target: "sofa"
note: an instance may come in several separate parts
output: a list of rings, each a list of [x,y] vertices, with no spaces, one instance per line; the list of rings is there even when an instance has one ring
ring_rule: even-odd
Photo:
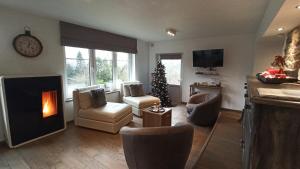
[[[221,107],[222,100],[222,96],[220,92],[216,92],[218,93],[198,93],[191,96],[186,106],[187,107],[188,117],[189,121],[190,121],[195,124],[201,126],[213,126],[218,117]]]
[[[135,82],[126,82],[122,84],[121,85],[121,95],[123,102],[128,104],[132,106],[132,111],[134,115],[141,117],[142,115],[142,109],[153,106],[154,104],[159,105],[160,103],[160,99],[151,95],[141,94],[141,96],[132,96],[128,90],[128,87],[131,85],[143,85],[143,84],[137,81]]]
[[[92,106],[92,101],[91,90],[99,89],[99,86],[92,86],[84,88],[73,90],[74,119],[75,125],[94,129],[103,131],[111,133],[117,133],[120,129],[122,127],[130,123],[133,119],[132,109],[130,105],[122,103],[118,103],[108,102],[104,105],[96,108]]]

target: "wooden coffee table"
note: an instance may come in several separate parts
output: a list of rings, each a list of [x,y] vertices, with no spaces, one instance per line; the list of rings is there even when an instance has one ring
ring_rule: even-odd
[[[152,112],[148,108],[142,110],[143,116],[143,127],[154,127],[167,126],[171,126],[172,110],[171,108],[163,108],[166,110],[163,112],[158,112],[160,113]]]

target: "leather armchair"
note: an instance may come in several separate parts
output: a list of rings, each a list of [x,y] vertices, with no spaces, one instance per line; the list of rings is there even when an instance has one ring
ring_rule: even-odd
[[[205,93],[203,94],[198,94],[192,95],[189,101],[186,106],[187,108],[188,115],[188,119],[193,123],[197,125],[204,126],[213,126],[218,117],[220,111],[222,99],[221,93]]]
[[[124,151],[127,164],[130,169],[184,169],[187,160],[191,149],[193,137],[193,132],[194,130],[192,126],[188,124],[176,124],[175,126],[161,127],[135,128],[123,127],[120,132],[122,138]]]

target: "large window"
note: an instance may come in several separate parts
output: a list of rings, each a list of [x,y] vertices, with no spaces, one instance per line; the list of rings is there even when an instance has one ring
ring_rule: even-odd
[[[120,84],[125,81],[135,80],[133,72],[134,72],[134,54],[125,53],[121,52],[116,52],[100,50],[95,50],[79,48],[71,47],[65,47],[66,64],[67,84],[67,89],[66,98],[72,98],[72,93],[74,89],[84,87],[91,85],[100,85],[107,90],[111,90],[120,89]]]
[[[121,83],[127,81],[129,81],[129,64],[128,66],[129,61],[129,57],[128,53],[125,53],[117,52],[117,70],[116,68],[117,72],[117,86],[120,86]]]
[[[65,47],[66,61],[67,84],[67,96],[70,97],[72,96],[72,93],[74,89],[84,87],[90,85],[90,81],[89,60],[90,56],[89,55],[89,51],[88,49],[69,47]]]
[[[95,79],[95,83],[98,84],[102,84],[110,86],[112,86],[113,78],[113,52],[109,51],[97,50],[95,50],[95,60],[96,64],[95,68],[96,68],[95,72],[96,74]]]

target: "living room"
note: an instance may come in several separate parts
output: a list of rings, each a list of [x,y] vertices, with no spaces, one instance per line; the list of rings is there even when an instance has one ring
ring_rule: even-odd
[[[10,1],[0,0],[0,77],[2,75],[0,121],[0,168],[131,168],[130,155],[126,154],[125,143],[127,130],[138,128],[145,129],[156,121],[145,112],[148,107],[155,109],[161,104],[164,112],[169,114],[166,126],[176,128],[175,123],[184,123],[193,129],[193,136],[189,152],[181,164],[187,168],[276,168],[275,163],[282,168],[297,168],[300,164],[292,160],[300,156],[300,152],[287,152],[289,160],[282,161],[280,148],[274,150],[262,143],[270,154],[276,154],[275,161],[269,162],[268,154],[264,156],[266,163],[244,158],[247,145],[255,145],[244,140],[247,119],[253,117],[245,113],[248,106],[247,98],[250,97],[252,108],[254,103],[265,104],[265,97],[261,100],[249,94],[257,77],[267,76],[269,68],[282,67],[274,64],[275,56],[284,56],[284,71],[293,69],[293,73],[285,72],[284,76],[293,77],[294,82],[286,84],[288,89],[299,89],[298,72],[300,66],[297,44],[300,10],[299,3],[295,0],[257,0],[244,2],[235,0],[225,1],[148,1],[120,1],[94,0],[60,1],[14,0]],[[27,77],[37,78],[54,76],[59,78],[50,83],[46,84],[45,88],[52,88],[55,83],[58,91],[50,94],[45,90],[45,95],[62,98],[60,106],[59,99],[55,101],[56,109],[60,110],[61,124],[59,129],[33,137],[25,132],[26,125],[35,121],[22,121],[23,117],[10,117],[8,107],[21,107],[34,99],[23,99],[25,104],[16,104],[21,98],[21,92],[13,91],[17,88],[40,88],[42,79],[29,83],[21,81]],[[94,89],[104,89],[107,105],[120,110],[118,118],[124,121],[114,124],[116,119],[108,119],[110,125],[83,120],[76,105],[82,106],[80,96],[76,95],[76,91],[83,93],[88,86],[100,85]],[[191,113],[189,110],[193,96],[200,95],[204,90],[205,94],[215,91],[220,94],[220,104],[217,114],[211,113],[207,116],[200,117],[201,111],[197,112],[197,119],[190,114],[199,109],[192,106]],[[214,49],[221,50],[221,64],[216,66],[197,66],[195,59],[198,53]],[[296,93],[267,104],[274,106],[268,109],[260,105],[256,110],[272,109],[281,104],[290,109],[279,108],[285,112],[294,111],[299,112],[299,98]],[[142,96],[147,96],[144,107],[140,107],[126,99],[126,86],[142,84]],[[269,121],[257,120],[265,125],[272,125],[271,119],[282,118],[296,121],[289,134],[281,137],[283,146],[287,146],[285,141],[300,134],[293,129],[299,128],[298,115],[287,116],[266,117]],[[24,125],[24,132],[18,135],[28,138],[13,145],[13,118]],[[22,52],[29,44],[23,45],[21,35],[37,42],[31,51],[38,50],[35,56]],[[20,87],[11,88],[15,101],[9,104],[9,90],[4,83],[11,83],[8,79],[21,78],[15,85]],[[159,86],[155,85],[155,75],[158,71],[159,61],[164,64],[166,73],[164,78],[158,78]],[[171,98],[172,105],[166,104],[165,97]],[[168,164],[172,162],[161,158],[160,163]],[[287,53],[295,48],[296,53],[292,56]],[[164,80],[173,81],[164,88]],[[299,148],[299,138],[292,142]],[[262,135],[265,130],[256,128],[258,133]],[[247,149],[256,155],[255,147]],[[153,151],[157,149],[163,151],[163,147],[157,148],[152,147]],[[135,91],[128,86],[129,94]],[[267,88],[268,84],[261,82],[264,86],[260,88]],[[144,149],[141,145],[130,147]],[[175,59],[179,65],[171,65]],[[223,146],[227,146],[231,151],[224,150]],[[143,169],[151,166],[141,164]],[[207,122],[207,117],[212,117],[212,121]],[[121,111],[125,110],[126,105],[126,117]],[[268,126],[270,131],[277,129]],[[295,40],[296,47],[291,47]],[[156,88],[162,91],[155,93]],[[219,106],[212,104],[210,108]],[[18,37],[22,42],[17,43]],[[194,93],[194,86],[198,92]],[[105,115],[106,119],[112,115]],[[233,154],[229,157],[226,153]],[[274,139],[278,137],[274,133]],[[280,125],[285,126],[283,121]]]

